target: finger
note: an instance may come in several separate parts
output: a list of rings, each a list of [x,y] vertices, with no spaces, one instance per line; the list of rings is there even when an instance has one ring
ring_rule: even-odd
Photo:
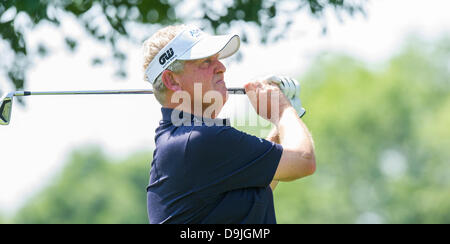
[[[286,77],[284,77],[284,79],[286,82],[286,96],[291,99],[295,94],[295,89],[294,85],[291,80],[290,78]]]
[[[291,82],[292,90],[292,97],[295,97],[299,95],[300,91],[300,86],[297,80],[292,78],[289,78],[290,84]]]
[[[280,83],[280,78],[278,76],[274,75],[269,75],[271,76],[267,76],[264,80],[268,81],[270,83],[279,85]]]
[[[254,86],[252,82],[247,82],[249,83],[244,84],[244,88],[247,92],[248,91],[252,90]]]
[[[295,88],[293,83],[292,83],[290,78],[286,77],[282,77],[283,83],[285,87],[283,90],[283,91],[288,98],[291,99],[295,94]]]
[[[256,81],[255,83],[254,81],[255,87],[256,88],[262,88],[263,87],[263,83],[260,81]]]

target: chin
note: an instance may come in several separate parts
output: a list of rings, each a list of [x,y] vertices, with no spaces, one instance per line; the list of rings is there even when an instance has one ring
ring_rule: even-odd
[[[225,104],[226,99],[228,96],[228,91],[226,86],[225,85],[225,84],[217,86],[216,85],[216,89],[215,90],[221,94],[223,98]]]

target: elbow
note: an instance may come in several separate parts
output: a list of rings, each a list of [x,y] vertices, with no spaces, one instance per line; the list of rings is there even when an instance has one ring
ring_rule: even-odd
[[[305,176],[308,176],[314,174],[316,170],[316,159],[314,153],[310,153],[312,154],[308,154],[303,157],[305,166]]]
[[[286,150],[285,152],[287,152],[283,159],[278,166],[274,179],[282,181],[291,181],[295,180],[314,174],[316,170],[316,160],[314,152],[295,152]]]
[[[316,171],[316,161],[315,156],[314,156],[310,163],[310,168],[309,175],[311,175],[315,173]]]
[[[299,166],[296,177],[294,178],[302,178],[314,174],[316,170],[316,161],[314,153],[305,153],[307,154],[303,154],[299,157],[300,159],[298,163]]]

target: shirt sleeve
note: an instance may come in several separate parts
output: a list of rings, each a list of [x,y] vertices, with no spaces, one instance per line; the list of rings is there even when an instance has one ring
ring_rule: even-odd
[[[196,127],[192,130],[187,147],[188,152],[185,156],[189,157],[187,168],[189,171],[189,177],[195,177],[194,182],[199,191],[205,191],[224,192],[241,188],[256,187],[267,187],[273,179],[280,160],[283,149],[281,145],[253,136],[229,126],[217,126],[207,127],[204,126],[200,127]]]

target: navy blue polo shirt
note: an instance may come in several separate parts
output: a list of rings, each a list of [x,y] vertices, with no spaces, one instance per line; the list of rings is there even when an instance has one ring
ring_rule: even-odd
[[[208,119],[195,116],[172,109],[162,108],[162,119],[156,131],[155,140],[156,147],[154,151],[149,184],[147,188],[147,201],[149,223],[234,223],[265,224],[276,223],[272,192],[269,185],[273,178],[282,154],[282,146],[278,144],[244,133],[229,126],[229,120],[217,119]]]

